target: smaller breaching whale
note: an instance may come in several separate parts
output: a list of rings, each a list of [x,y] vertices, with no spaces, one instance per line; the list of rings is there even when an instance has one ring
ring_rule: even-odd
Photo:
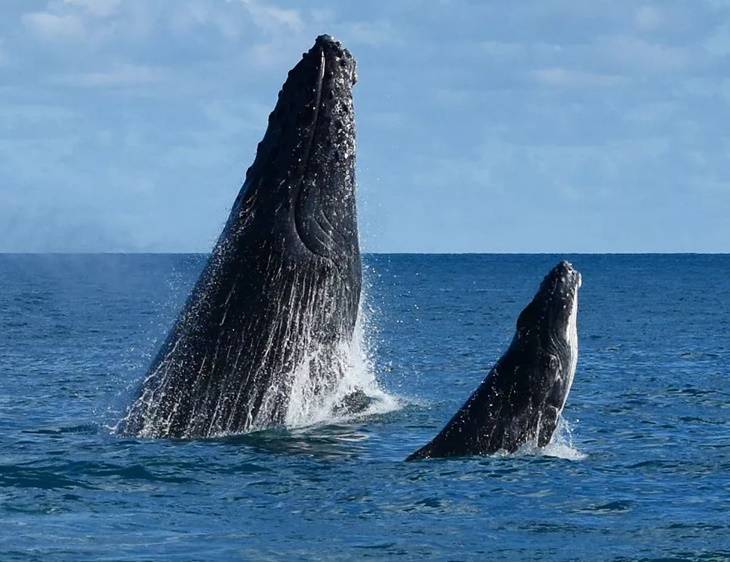
[[[352,88],[356,80],[355,59],[339,42],[323,34],[290,72],[268,121],[268,127],[220,237],[187,302],[149,370],[136,399],[116,430],[145,437],[206,437],[259,430],[288,423],[292,402],[314,408],[327,396],[336,396],[349,365],[348,353],[357,319],[361,289],[361,270],[355,202],[355,129]]]
[[[474,393],[433,440],[409,456],[407,460],[489,454],[499,451],[514,452],[522,445],[530,443],[543,447],[550,442],[567,399],[574,377],[578,356],[577,316],[578,308],[578,290],[581,285],[581,275],[568,262],[562,261],[543,280],[535,297],[519,316],[514,337],[510,346]]]

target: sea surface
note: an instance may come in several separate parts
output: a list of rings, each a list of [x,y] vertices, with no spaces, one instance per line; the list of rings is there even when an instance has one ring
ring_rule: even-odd
[[[112,431],[207,258],[200,255],[1,255],[0,260],[0,561],[60,560],[730,560],[730,255],[365,255],[366,298],[363,306],[369,367],[392,400],[389,407],[365,417],[324,421],[315,425],[211,440],[145,440],[119,436]],[[511,341],[516,318],[549,269],[565,256],[584,274],[579,306],[580,359],[561,429],[547,450],[524,449],[512,455],[404,463],[403,458],[430,439],[470,394]]]

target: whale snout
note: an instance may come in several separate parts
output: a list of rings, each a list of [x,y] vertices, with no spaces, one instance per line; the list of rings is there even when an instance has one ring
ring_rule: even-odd
[[[545,280],[548,286],[556,287],[561,292],[570,292],[576,288],[580,288],[582,284],[582,277],[580,273],[570,262],[563,260],[554,267],[547,276]]]
[[[332,74],[336,74],[345,79],[349,87],[354,86],[357,81],[356,62],[349,50],[343,46],[341,42],[329,35],[324,34],[317,37],[314,45],[310,51],[303,56],[313,56],[317,53],[326,60],[326,65],[328,69]]]
[[[577,271],[571,263],[565,260],[560,261],[555,267],[553,271],[564,277],[566,277],[577,273]]]

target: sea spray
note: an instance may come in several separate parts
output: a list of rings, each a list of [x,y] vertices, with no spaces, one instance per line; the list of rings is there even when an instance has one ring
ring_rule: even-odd
[[[362,302],[351,341],[341,343],[334,354],[311,353],[295,370],[286,417],[286,426],[292,428],[345,420],[363,416],[384,413],[397,409],[400,405],[399,400],[383,390],[376,379],[373,355],[374,326],[365,310]],[[323,392],[322,380],[316,375],[319,370],[330,371],[334,368],[341,374],[336,385],[328,391]],[[359,408],[347,407],[348,397],[359,396],[358,401],[364,401]],[[328,360],[334,360],[337,365],[321,365],[323,355]]]
[[[556,429],[549,443],[543,447],[539,447],[534,440],[523,444],[518,450],[511,454],[504,451],[498,452],[502,456],[541,456],[576,461],[584,460],[588,455],[579,450],[574,443],[573,438],[573,429],[571,424],[565,418],[561,416],[558,421]]]
[[[584,460],[588,455],[580,451],[574,443],[573,436],[573,427],[571,423],[561,415],[558,421],[557,427],[550,442],[541,451],[544,456],[561,458],[569,460]]]

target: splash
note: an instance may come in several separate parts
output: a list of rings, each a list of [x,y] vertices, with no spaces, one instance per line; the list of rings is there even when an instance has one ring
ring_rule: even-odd
[[[588,455],[578,450],[573,441],[573,429],[570,423],[562,416],[560,416],[556,429],[549,443],[539,451],[544,456],[559,458],[569,460],[578,461],[586,459]]]
[[[309,354],[296,368],[284,424],[289,428],[297,428],[328,423],[335,423],[389,412],[400,408],[401,404],[399,400],[382,389],[376,378],[373,358],[374,352],[372,341],[373,327],[361,302],[360,309],[351,341],[340,343],[334,354],[323,353],[319,350]],[[336,385],[328,391],[323,392],[319,382],[318,371],[334,371],[341,373]]]
[[[543,447],[538,447],[536,441],[527,442],[511,454],[504,451],[497,453],[500,456],[539,456],[564,459],[574,461],[580,461],[586,459],[588,455],[580,451],[575,445],[573,439],[573,429],[570,423],[561,415],[558,420],[557,426],[549,443]]]

